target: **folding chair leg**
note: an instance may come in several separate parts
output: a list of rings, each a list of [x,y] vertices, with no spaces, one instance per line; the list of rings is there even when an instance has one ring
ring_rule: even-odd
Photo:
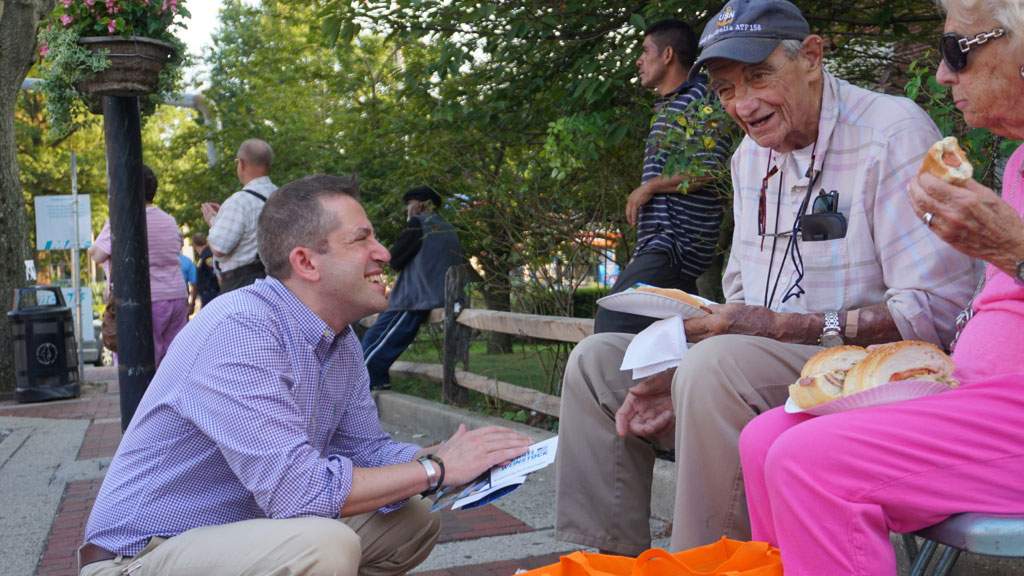
[[[953,547],[946,547],[942,554],[934,572],[933,571],[933,576],[947,576],[951,573],[953,568],[959,557],[961,550]]]
[[[920,551],[917,555],[913,563],[909,576],[924,576],[926,568],[931,560],[938,545],[936,542],[930,540],[926,540]]]
[[[912,565],[919,552],[916,537],[911,533],[905,533],[901,535],[902,537],[904,548],[909,561]]]

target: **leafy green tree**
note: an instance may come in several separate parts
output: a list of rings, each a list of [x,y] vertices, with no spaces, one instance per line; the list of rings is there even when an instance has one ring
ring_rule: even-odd
[[[38,23],[55,5],[55,0],[24,0],[13,2],[0,0],[0,231],[0,242],[5,248],[6,256],[0,260],[0,313],[6,318],[12,299],[8,297],[12,290],[25,285],[24,261],[27,254],[27,229],[16,148],[14,113],[21,85],[38,52],[35,40]],[[15,386],[14,357],[8,351],[13,350],[9,329],[2,329],[0,333],[0,392],[12,391]]]

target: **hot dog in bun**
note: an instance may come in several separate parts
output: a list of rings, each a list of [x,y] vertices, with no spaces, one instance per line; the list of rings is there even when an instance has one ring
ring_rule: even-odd
[[[947,137],[932,145],[926,154],[919,170],[919,174],[930,173],[952,184],[961,185],[971,178],[973,173],[973,168],[955,137]]]
[[[806,362],[799,379],[789,387],[790,397],[799,408],[806,409],[843,397],[844,383],[852,366],[869,356],[867,350],[857,346],[838,346],[823,350],[813,356]]]
[[[691,295],[683,290],[667,288],[660,288],[652,286],[641,285],[634,287],[637,291],[653,293],[679,300],[685,303],[703,310],[711,314],[711,310],[706,306],[706,301],[698,297]]]
[[[959,382],[953,378],[954,364],[942,350],[930,343],[914,341],[902,341],[872,350],[867,357],[854,366],[847,375],[844,385],[844,395],[848,395],[891,382],[906,380],[922,380],[940,382],[952,387],[958,386]]]

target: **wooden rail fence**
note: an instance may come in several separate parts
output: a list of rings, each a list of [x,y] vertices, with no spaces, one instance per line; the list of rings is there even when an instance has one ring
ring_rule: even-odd
[[[465,308],[467,275],[464,267],[451,267],[446,274],[446,308],[432,310],[427,323],[444,323],[444,340],[442,364],[417,363],[396,361],[390,369],[391,376],[413,376],[441,382],[444,401],[457,405],[465,404],[467,389],[541,413],[558,417],[561,398],[540,391],[522,387],[477,374],[468,371],[468,352],[471,333],[473,329],[562,342],[577,343],[593,333],[594,320]],[[365,319],[364,323],[372,324],[372,318]],[[457,367],[461,362],[463,369]]]

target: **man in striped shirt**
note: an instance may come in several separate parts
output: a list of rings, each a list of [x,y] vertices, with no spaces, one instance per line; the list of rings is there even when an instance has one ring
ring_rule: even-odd
[[[706,97],[706,80],[702,75],[689,82],[686,76],[697,52],[696,36],[688,25],[674,18],[656,22],[647,28],[641,55],[636,62],[641,85],[661,96],[655,108],[656,116],[647,139],[641,185],[632,191],[627,201],[626,214],[627,222],[638,227],[637,243],[632,260],[621,273],[611,292],[622,292],[639,282],[696,293],[696,278],[710,266],[716,245],[722,216],[722,199],[710,190],[702,190],[703,181],[690,185],[688,190],[679,190],[683,175],[662,175],[672,147],[665,143],[667,131],[680,129],[675,120],[693,103]],[[634,334],[651,325],[653,318],[599,309],[595,318],[595,332],[621,332]],[[727,149],[719,144],[703,155],[703,161],[713,168],[724,166]]]
[[[956,314],[967,304],[976,284],[976,264],[933,235],[912,209],[905,190],[930,145],[941,136],[927,114],[908,99],[870,92],[834,77],[822,67],[823,39],[813,34],[798,8],[785,0],[732,0],[707,24],[701,42],[702,51],[690,74],[707,63],[711,89],[746,134],[732,159],[735,231],[723,283],[726,305],[712,305],[712,314],[684,321],[686,338],[692,345],[677,367],[636,383],[619,369],[630,335],[602,333],[583,340],[568,359],[563,388],[559,457],[555,468],[558,486],[556,538],[633,556],[650,547],[649,509],[655,447],[675,447],[676,487],[671,546],[673,551],[712,543],[722,537],[750,540],[750,528],[737,445],[741,429],[755,416],[784,403],[806,360],[826,346],[844,342],[863,346],[899,340],[920,340],[947,347],[954,333]]]

